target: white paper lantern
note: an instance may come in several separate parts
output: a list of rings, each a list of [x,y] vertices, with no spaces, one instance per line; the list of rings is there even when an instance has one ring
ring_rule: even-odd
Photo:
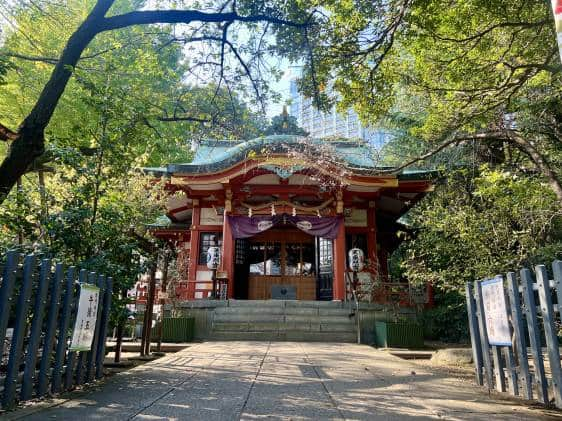
[[[207,253],[207,267],[212,270],[218,268],[220,264],[220,247],[214,246],[212,246],[208,248]]]
[[[363,270],[365,263],[365,259],[364,255],[363,250],[357,248],[353,248],[348,252],[349,269],[354,272],[359,272]]]

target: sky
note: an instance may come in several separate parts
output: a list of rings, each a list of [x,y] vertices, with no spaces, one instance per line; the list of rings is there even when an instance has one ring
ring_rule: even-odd
[[[267,111],[267,116],[270,118],[277,115],[281,114],[283,107],[290,98],[290,80],[295,76],[295,72],[286,62],[286,69],[283,76],[279,81],[272,83],[271,88],[275,92],[280,94],[282,99],[279,103],[273,103],[268,104]]]

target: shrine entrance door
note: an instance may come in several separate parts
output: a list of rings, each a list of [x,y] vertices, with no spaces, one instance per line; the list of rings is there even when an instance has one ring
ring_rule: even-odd
[[[317,300],[316,257],[315,238],[299,230],[293,229],[272,229],[248,239],[246,261],[248,268],[248,299],[284,299]]]

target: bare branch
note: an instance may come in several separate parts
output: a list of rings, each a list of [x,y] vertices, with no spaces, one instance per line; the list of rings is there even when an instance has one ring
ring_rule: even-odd
[[[17,53],[11,52],[7,51],[9,52],[5,52],[1,55],[8,57],[16,58],[28,61],[41,62],[43,62],[49,64],[56,64],[58,61],[58,59],[50,57],[36,56],[32,56],[24,55]]]
[[[383,173],[397,173],[410,166],[414,164],[425,160],[432,157],[446,148],[451,145],[460,143],[461,141],[467,139],[459,138],[451,138],[439,144],[434,148],[424,154],[418,156],[397,167],[380,171]]]
[[[209,123],[213,121],[214,120],[203,118],[201,118],[189,116],[175,116],[175,115],[171,117],[158,117],[157,120],[164,122],[175,122],[186,121],[202,123]]]

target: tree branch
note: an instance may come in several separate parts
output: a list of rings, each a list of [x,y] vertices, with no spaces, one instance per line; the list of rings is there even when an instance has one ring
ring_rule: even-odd
[[[437,34],[433,34],[434,37],[442,41],[445,41],[459,43],[467,43],[481,38],[488,34],[496,29],[508,27],[533,28],[543,26],[547,24],[550,24],[550,20],[544,20],[537,22],[502,22],[491,26],[479,32],[467,37],[463,38],[456,38],[444,37]]]
[[[451,145],[460,143],[463,140],[468,140],[465,138],[456,138],[456,137],[444,141],[438,145],[434,148],[422,155],[416,157],[399,166],[394,168],[380,171],[383,173],[397,173],[406,168],[418,162],[423,161],[435,155]]]
[[[218,23],[246,22],[250,23],[265,22],[297,28],[306,28],[310,23],[312,14],[301,23],[263,14],[241,16],[236,12],[234,2],[232,12],[209,13],[192,10],[142,10],[109,17],[105,17],[115,0],[97,0],[90,13],[70,37],[38,99],[29,113],[20,126],[17,137],[11,145],[6,156],[0,165],[0,203],[3,202],[19,177],[26,171],[36,158],[42,155],[45,149],[44,131],[48,124],[83,52],[94,38],[101,32],[138,25],[165,23],[191,23],[195,22]]]
[[[7,127],[0,123],[0,140],[5,141],[16,140],[19,136],[19,134],[13,131]]]
[[[167,122],[176,122],[185,121],[203,123],[208,123],[212,121],[213,120],[208,119],[189,116],[173,116],[171,117],[158,117],[157,119],[158,121]]]
[[[58,59],[50,57],[36,56],[30,56],[12,52],[5,52],[1,55],[3,55],[7,57],[17,58],[22,60],[38,62],[43,62],[49,64],[56,64],[58,61]]]
[[[444,141],[431,150],[424,154],[414,158],[407,162],[397,167],[387,170],[382,170],[381,173],[397,173],[406,168],[416,163],[430,158],[449,146],[454,144],[458,144],[464,141],[480,141],[499,140],[509,142],[513,144],[530,158],[533,163],[543,176],[547,179],[552,191],[556,196],[558,201],[562,206],[562,184],[557,175],[552,169],[550,164],[545,156],[527,139],[516,130],[506,129],[506,130],[486,132],[467,136],[456,136]]]
[[[105,18],[101,25],[99,32],[117,29],[129,26],[162,23],[189,23],[197,21],[209,23],[230,22],[238,21],[241,22],[266,22],[298,28],[304,27],[308,25],[308,20],[303,22],[295,22],[266,15],[261,14],[245,16],[241,16],[234,12],[220,13],[209,13],[192,10],[142,10]]]

